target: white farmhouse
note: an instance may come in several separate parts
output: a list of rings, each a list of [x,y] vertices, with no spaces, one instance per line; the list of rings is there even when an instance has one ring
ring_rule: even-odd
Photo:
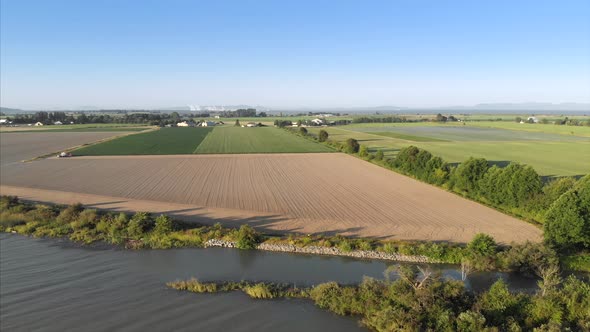
[[[62,125],[64,124],[60,121],[56,121],[52,124],[57,125]]]
[[[317,118],[310,121],[315,125],[322,125],[326,122],[323,119]]]
[[[45,125],[41,122],[37,122],[33,125],[36,126],[42,126]]]
[[[206,127],[215,126],[216,124],[215,122],[211,121],[203,121],[201,124],[202,127]]]

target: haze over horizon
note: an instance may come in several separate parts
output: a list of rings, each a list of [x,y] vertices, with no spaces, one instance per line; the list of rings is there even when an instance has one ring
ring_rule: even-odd
[[[546,2],[528,1],[498,1],[487,3],[467,1],[437,2],[377,1],[366,4],[339,1],[282,3],[269,1],[245,2],[220,1],[215,3],[120,1],[85,2],[71,1],[7,1],[0,2],[0,104],[4,107],[28,109],[57,108],[78,108],[84,105],[100,108],[153,108],[186,105],[262,105],[272,108],[338,108],[387,106],[410,107],[434,107],[488,103],[590,103],[590,5],[589,1]]]

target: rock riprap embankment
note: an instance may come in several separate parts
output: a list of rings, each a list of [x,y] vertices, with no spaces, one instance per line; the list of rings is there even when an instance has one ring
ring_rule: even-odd
[[[417,255],[406,255],[394,253],[387,253],[379,251],[360,250],[344,251],[334,247],[309,246],[301,247],[289,244],[274,244],[262,243],[257,246],[258,250],[272,251],[279,252],[300,253],[318,255],[344,256],[365,259],[373,259],[422,263],[437,263],[425,256]],[[236,246],[235,242],[214,239],[210,239],[205,243],[205,247],[216,247],[235,248]]]

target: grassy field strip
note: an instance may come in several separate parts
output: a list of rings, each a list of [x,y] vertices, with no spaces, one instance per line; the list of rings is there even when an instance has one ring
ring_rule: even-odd
[[[422,136],[418,136],[405,134],[394,132],[371,132],[371,133],[376,135],[394,138],[403,139],[408,141],[427,142],[451,142],[448,140],[440,139]]]
[[[522,124],[514,122],[497,122],[492,121],[488,122],[467,122],[467,126],[497,128],[509,130],[524,131],[545,133],[552,134],[557,134],[565,136],[569,136],[590,137],[590,127],[586,126],[571,126],[548,124]]]
[[[533,166],[538,173],[544,176],[569,176],[587,174],[590,170],[590,141],[581,141],[577,142],[567,141],[505,141],[499,142],[495,141],[487,142],[466,141],[458,142],[410,142],[388,137],[375,135],[365,132],[358,132],[337,127],[325,128],[330,135],[331,140],[342,142],[349,138],[356,138],[361,145],[366,145],[371,151],[381,150],[389,157],[393,156],[402,148],[412,145],[425,149],[449,162],[462,162],[471,156],[476,157],[482,157],[500,164],[506,164],[511,161],[524,163]],[[307,128],[310,132],[317,134],[321,128]]]
[[[135,134],[119,138],[102,143],[89,146],[74,151],[74,155],[146,155],[169,154],[191,154],[203,140],[212,130],[211,128],[163,128],[158,130]]]
[[[325,145],[316,143],[291,134],[283,130],[272,127],[245,128],[239,127],[228,126],[226,127],[216,127],[210,135],[206,137],[200,145],[196,148],[195,153],[200,154],[248,153],[299,153],[322,152],[333,152],[333,150]]]

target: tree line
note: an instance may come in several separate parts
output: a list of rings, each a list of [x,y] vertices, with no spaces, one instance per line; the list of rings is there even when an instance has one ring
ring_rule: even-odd
[[[360,317],[360,324],[374,331],[459,331],[464,332],[489,331],[587,331],[590,327],[590,284],[570,275],[560,286],[533,293],[511,291],[505,281],[499,279],[487,290],[475,292],[467,288],[463,282],[445,279],[425,266],[393,266],[385,270],[383,279],[366,278],[358,285],[344,285],[334,282],[326,282],[310,287],[297,287],[293,285],[268,282],[201,282],[194,278],[166,283],[169,288],[196,293],[210,293],[240,291],[254,299],[292,298],[309,299],[317,306],[339,315]]]
[[[76,114],[67,114],[61,111],[49,112],[42,111],[29,114],[19,114],[7,118],[15,124],[24,124],[40,122],[47,125],[55,123],[57,121],[67,124],[73,123],[78,124],[106,124],[110,123],[123,124],[141,124],[158,125],[175,124],[184,118],[177,112],[173,112],[169,114],[165,113],[128,113],[114,115],[106,114],[87,114],[83,112]],[[191,116],[208,117],[211,115],[207,113],[202,113],[195,115],[191,114]]]
[[[513,162],[504,167],[499,167],[482,158],[470,158],[454,168],[441,158],[433,155],[425,150],[410,146],[399,151],[396,157],[386,160],[387,164],[398,171],[426,182],[440,186],[507,212],[512,213],[543,224],[545,240],[551,245],[562,251],[574,251],[590,249],[590,174],[578,180],[571,177],[560,178],[545,182],[532,167]]]

